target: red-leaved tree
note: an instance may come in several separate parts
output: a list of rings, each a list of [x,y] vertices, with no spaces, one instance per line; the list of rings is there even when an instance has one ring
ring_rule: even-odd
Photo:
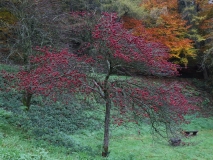
[[[92,32],[93,42],[89,44],[91,50],[90,54],[83,56],[78,56],[70,53],[66,50],[59,52],[51,52],[46,49],[37,49],[44,53],[35,57],[31,57],[32,68],[28,71],[22,70],[14,76],[16,83],[16,87],[21,90],[26,94],[40,94],[53,97],[58,94],[66,94],[81,93],[87,96],[96,95],[97,100],[101,99],[105,106],[104,136],[102,156],[106,157],[109,152],[108,148],[109,144],[109,132],[111,117],[111,110],[112,106],[117,106],[121,115],[129,115],[127,119],[131,120],[131,113],[140,118],[147,117],[151,119],[151,123],[154,128],[158,126],[157,124],[162,123],[167,126],[184,120],[184,115],[197,108],[190,104],[186,98],[182,93],[181,85],[177,83],[155,83],[144,81],[138,77],[133,77],[129,76],[125,78],[117,76],[113,76],[114,73],[124,72],[127,70],[145,72],[158,76],[174,76],[178,75],[177,69],[179,66],[168,61],[169,55],[167,47],[159,43],[153,42],[148,42],[141,38],[135,36],[127,30],[123,28],[122,24],[115,13],[103,13],[100,19]],[[116,123],[121,126],[125,119],[115,119]],[[5,73],[4,76],[10,76]]]

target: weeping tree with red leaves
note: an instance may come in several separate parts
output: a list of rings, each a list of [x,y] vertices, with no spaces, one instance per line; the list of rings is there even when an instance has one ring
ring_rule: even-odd
[[[66,50],[59,52],[50,51],[47,49],[37,49],[44,54],[35,57],[31,57],[32,68],[29,71],[21,70],[17,75],[13,76],[16,81],[16,86],[20,90],[24,91],[25,95],[39,94],[56,98],[56,95],[81,93],[87,96],[93,96],[98,100],[104,104],[105,108],[104,133],[103,147],[102,156],[106,157],[109,153],[109,138],[112,106],[117,106],[121,115],[126,115],[126,119],[114,119],[119,126],[126,120],[131,121],[134,116],[142,119],[146,117],[150,118],[152,126],[157,132],[157,127],[161,124],[168,126],[184,121],[184,115],[196,110],[197,108],[191,104],[182,93],[181,85],[177,83],[157,83],[144,81],[139,77],[129,76],[126,78],[115,78],[114,73],[123,73],[127,70],[133,70],[151,74],[157,76],[174,76],[178,75],[178,70],[179,66],[167,61],[169,57],[168,48],[159,43],[153,42],[148,42],[141,38],[135,36],[129,31],[123,28],[123,25],[115,13],[103,13],[97,24],[95,26],[92,32],[93,42],[89,43],[86,48],[92,50],[88,55],[80,56],[70,53]],[[11,76],[5,73],[4,74],[6,77]]]

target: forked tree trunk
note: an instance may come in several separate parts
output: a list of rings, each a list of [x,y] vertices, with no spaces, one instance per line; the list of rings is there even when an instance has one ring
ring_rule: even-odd
[[[110,120],[110,113],[111,105],[111,101],[108,95],[109,94],[105,95],[106,97],[106,108],[105,115],[104,130],[104,137],[103,148],[102,155],[103,157],[107,157],[109,153],[108,147],[109,145],[109,136]]]

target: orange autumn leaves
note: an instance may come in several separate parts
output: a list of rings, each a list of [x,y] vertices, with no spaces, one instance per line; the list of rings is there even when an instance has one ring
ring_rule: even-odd
[[[144,37],[148,41],[153,41],[162,43],[167,46],[170,50],[170,59],[179,64],[187,65],[189,57],[194,57],[193,47],[193,43],[190,39],[186,38],[188,26],[186,25],[186,21],[182,19],[178,11],[177,1],[173,0],[146,0],[141,5],[146,8],[149,15],[145,20],[138,20],[133,18],[127,17],[123,17],[124,27],[128,29],[132,29],[134,35]]]

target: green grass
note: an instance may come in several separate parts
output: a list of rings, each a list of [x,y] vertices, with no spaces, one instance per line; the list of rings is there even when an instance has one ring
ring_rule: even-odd
[[[148,124],[144,124],[140,126],[133,124],[128,124],[125,126],[111,126],[110,143],[110,154],[107,160],[144,160],[148,159],[153,160],[181,160],[185,159],[190,160],[209,160],[213,159],[212,151],[213,147],[213,118],[194,118],[191,124],[182,126],[184,130],[197,130],[199,131],[197,136],[192,136],[188,138],[182,138],[182,140],[185,144],[175,147],[169,145],[167,140],[156,135],[152,135],[150,132],[150,128]],[[80,147],[79,149],[71,152],[67,148],[54,146],[44,141],[36,141],[32,137],[21,130],[10,125],[1,117],[0,121],[5,123],[0,123],[0,160],[100,160],[105,159],[100,156],[103,137],[103,131],[102,130],[91,131],[84,129],[79,130],[73,134],[68,135],[75,141],[75,146],[85,146],[85,148]],[[11,114],[3,113],[6,117]],[[138,132],[140,129],[140,135]]]
[[[54,152],[55,148],[47,147],[43,148],[41,142],[39,143],[29,137],[19,130],[7,124],[6,126],[6,123],[3,127],[1,124],[0,131],[0,160],[50,160],[59,160],[62,156],[64,160],[66,159],[66,155],[60,152]],[[59,151],[58,148],[56,149]],[[60,149],[63,150],[63,149],[64,148]]]
[[[131,160],[129,159],[138,160],[144,160],[148,159],[155,160],[181,160],[185,159],[190,160],[209,160],[213,159],[212,151],[213,147],[213,128],[211,125],[198,130],[199,131],[197,136],[183,137],[182,138],[183,143],[179,146],[175,147],[169,145],[167,139],[162,138],[156,135],[154,136],[150,133],[149,126],[145,125],[139,128],[135,125],[131,124],[132,127],[124,128],[126,127],[118,127],[113,129],[111,133],[110,146],[110,154],[107,160]],[[75,139],[78,139],[79,143],[89,144],[92,148],[96,149],[97,154],[101,153],[102,136],[101,132],[93,132],[87,135],[83,134],[74,135]],[[191,127],[197,123],[202,123],[209,119],[200,118],[193,121],[191,126],[184,126],[187,127]],[[95,159],[99,160],[103,159],[99,156],[95,157]],[[82,158],[81,153],[75,154]],[[139,136],[138,130],[142,131]],[[74,158],[71,154],[71,159]],[[211,124],[213,121],[211,119]]]
[[[17,72],[18,71],[18,67],[16,66],[8,65],[4,64],[0,64],[0,71],[3,70],[7,71],[8,72]]]

